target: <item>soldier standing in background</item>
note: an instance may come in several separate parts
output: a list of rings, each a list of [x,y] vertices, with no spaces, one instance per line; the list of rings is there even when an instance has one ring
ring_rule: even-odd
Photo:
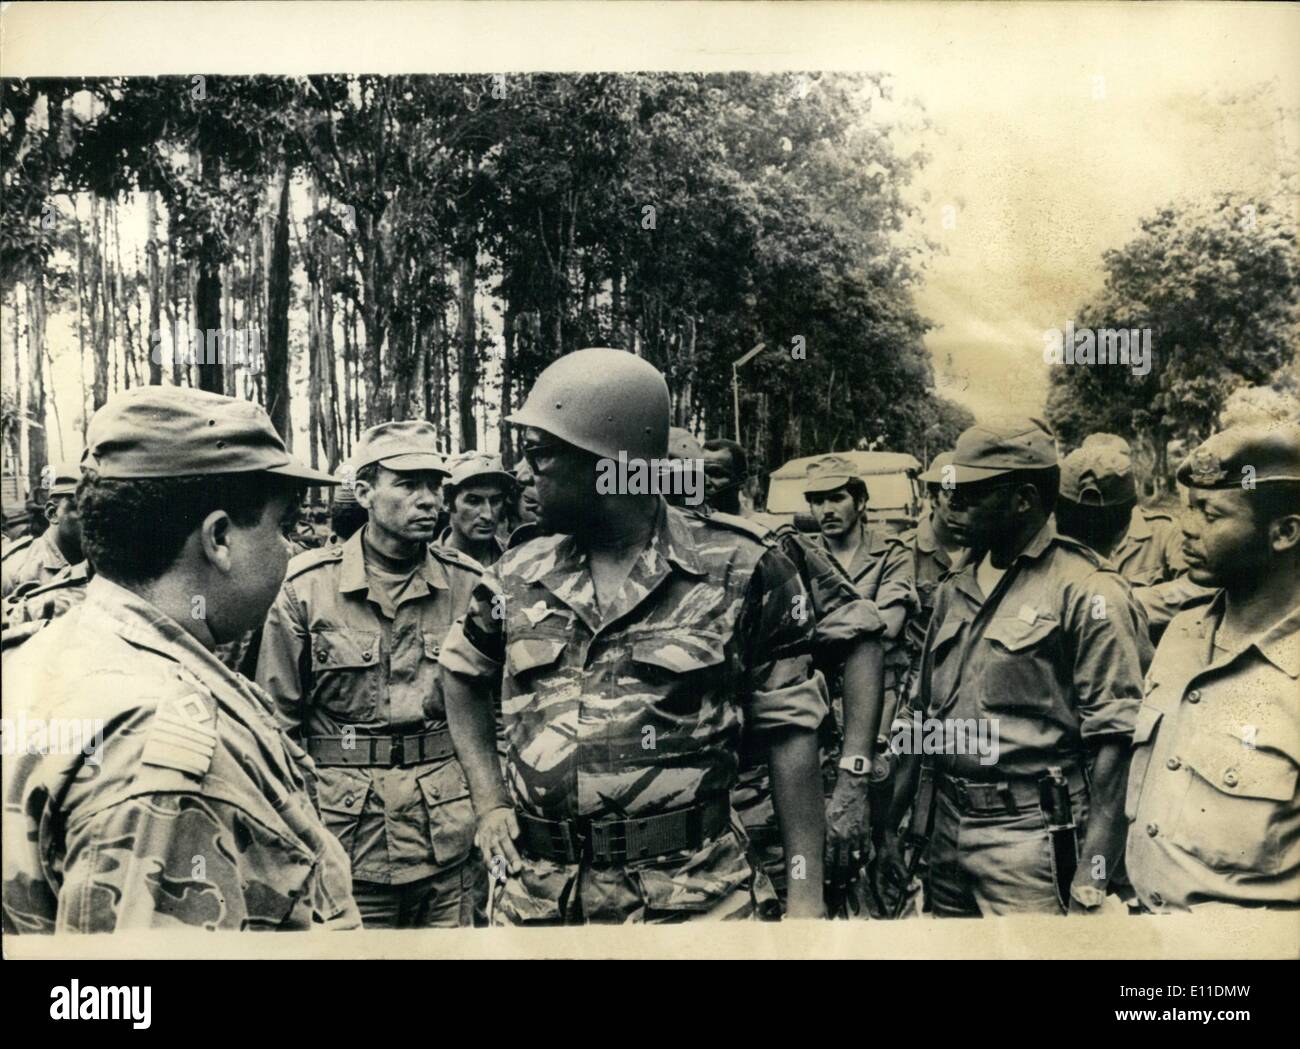
[[[523,409],[508,420],[526,428],[524,452],[534,472],[545,526],[557,533],[516,546],[485,573],[466,616],[449,634],[440,654],[450,725],[474,795],[479,844],[494,872],[494,921],[499,924],[652,921],[754,917],[772,888],[747,857],[745,834],[731,809],[742,717],[753,731],[771,733],[770,767],[787,864],[790,917],[822,916],[823,808],[818,785],[816,731],[826,712],[825,684],[809,663],[812,619],[791,614],[808,600],[790,563],[756,529],[674,509],[654,494],[596,494],[599,466],[620,457],[645,465],[667,453],[669,394],[662,375],[641,358],[619,350],[589,349],[562,357],[542,372]],[[500,687],[507,745],[505,783],[494,746],[493,692]]]
[[[266,613],[286,566],[283,533],[293,525],[303,484],[335,482],[291,459],[263,409],[252,404],[193,389],[147,385],[114,395],[91,420],[79,498],[86,549],[98,569],[81,604],[19,649],[4,664],[4,715],[10,724],[47,727],[45,746],[21,747],[4,761],[3,925],[8,932],[107,932],[154,927],[225,929],[355,928],[359,923],[346,857],[312,806],[312,764],[276,725],[267,696],[214,658],[213,647],[255,626]],[[97,736],[82,746],[53,745],[66,725],[97,725]],[[150,522],[148,542],[140,541],[141,521]]]
[[[973,550],[967,563],[940,585],[927,637],[920,681],[921,710],[945,729],[945,752],[925,759],[934,773],[934,794],[921,789],[913,824],[931,826],[928,852],[930,905],[937,916],[972,916],[1030,912],[1097,912],[1123,849],[1122,807],[1128,751],[1151,650],[1144,616],[1125,582],[1089,548],[1058,535],[1050,520],[1060,480],[1054,438],[1037,420],[1019,419],[968,428],[959,439],[955,450],[947,527]],[[971,729],[998,732],[990,754],[971,746]]]
[[[1180,612],[1163,636],[1148,675],[1145,702],[1138,716],[1125,810],[1129,819],[1126,868],[1144,910],[1159,912],[1218,906],[1300,908],[1300,722],[1297,718],[1297,680],[1300,676],[1300,428],[1282,425],[1267,429],[1234,428],[1213,436],[1193,452],[1178,470],[1177,479],[1189,489],[1190,507],[1183,519],[1184,550],[1193,582],[1219,588],[1209,606]]]
[[[508,500],[513,496],[514,476],[505,470],[498,457],[467,451],[448,463],[450,473],[443,490],[443,498],[449,517],[449,527],[436,539],[439,544],[456,550],[484,566],[492,565],[501,556],[504,546],[497,534],[505,515]]]
[[[353,484],[345,482],[334,488],[331,493],[330,512],[330,525],[331,533],[326,540],[326,545],[334,546],[339,545],[351,538],[367,521],[366,511],[357,502]]]
[[[44,509],[49,525],[39,537],[25,537],[8,544],[0,563],[0,597],[8,597],[27,589],[32,589],[51,583],[67,568],[83,560],[80,522],[77,512],[75,493],[80,474],[76,464],[62,464],[54,469]]]
[[[438,650],[451,624],[462,614],[481,571],[477,562],[432,542],[445,464],[436,450],[436,430],[425,421],[383,423],[364,431],[345,470],[354,480],[357,501],[369,514],[368,524],[341,545],[317,549],[294,558],[264,627],[257,678],[274,700],[282,725],[303,743],[319,769],[322,817],[351,857],[356,898],[366,927],[470,926],[484,886],[482,866],[471,857],[473,816],[463,771],[455,758],[436,681]]]
[[[1174,615],[1184,608],[1209,601],[1213,591],[1197,585],[1188,578],[1180,531],[1170,515],[1139,506],[1130,447],[1122,438],[1111,434],[1092,434],[1062,462],[1061,491],[1055,514],[1059,532],[1086,544],[1107,559],[1133,587],[1135,596],[1147,613],[1153,642],[1157,641]]]

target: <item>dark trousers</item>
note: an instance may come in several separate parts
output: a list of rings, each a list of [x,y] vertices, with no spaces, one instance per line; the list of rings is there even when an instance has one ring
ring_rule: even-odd
[[[361,914],[364,928],[452,928],[473,926],[476,912],[481,912],[486,895],[485,871],[482,864],[472,858],[450,870],[409,883],[394,885],[364,881],[354,881],[353,892]]]

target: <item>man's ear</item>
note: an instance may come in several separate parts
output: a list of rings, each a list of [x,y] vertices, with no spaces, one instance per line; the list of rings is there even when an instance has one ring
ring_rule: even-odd
[[[353,490],[357,503],[364,509],[368,511],[371,506],[373,491],[372,485],[368,481],[358,478],[353,483]]]
[[[225,510],[216,510],[206,516],[200,526],[199,531],[200,546],[205,557],[212,566],[223,573],[228,573],[233,565],[230,544],[234,524]]]
[[[48,523],[52,525],[57,523],[61,510],[61,500],[55,497],[50,497],[46,502],[44,508],[44,513]]]
[[[1269,547],[1276,553],[1285,553],[1300,549],[1300,515],[1289,514],[1277,518],[1270,522],[1268,529]]]

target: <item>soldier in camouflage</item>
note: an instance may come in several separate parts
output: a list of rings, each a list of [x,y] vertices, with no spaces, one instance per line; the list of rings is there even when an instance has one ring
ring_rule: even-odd
[[[493,923],[669,922],[703,918],[753,918],[771,887],[749,859],[745,834],[728,801],[738,767],[741,724],[771,735],[770,761],[788,868],[790,917],[822,916],[823,813],[817,773],[816,730],[826,712],[825,684],[809,661],[812,620],[790,614],[808,599],[791,564],[758,529],[675,510],[654,494],[596,494],[597,463],[624,453],[631,462],[665,456],[670,402],[663,376],[645,361],[622,351],[595,348],[564,356],[543,372],[513,423],[526,427],[524,450],[535,475],[544,524],[556,533],[515,546],[485,573],[465,617],[450,632],[439,656],[452,734],[470,783],[478,820],[477,839],[493,870]],[[494,746],[493,691],[499,687],[507,742],[505,783]]]
[[[311,761],[277,728],[267,695],[214,659],[214,646],[251,628],[264,616],[286,567],[282,531],[292,525],[302,485],[334,481],[292,460],[260,407],[202,391],[170,387],[142,387],[116,394],[91,420],[79,499],[86,549],[97,568],[82,603],[13,653],[4,663],[4,717],[18,737],[4,763],[3,915],[6,932],[108,932],[144,928],[267,929],[356,928],[359,923],[346,856],[316,814]],[[149,543],[138,541],[141,520],[150,521]]]

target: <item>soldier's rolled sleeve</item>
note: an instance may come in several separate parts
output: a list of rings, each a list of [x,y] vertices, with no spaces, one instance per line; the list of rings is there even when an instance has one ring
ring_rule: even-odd
[[[856,598],[849,603],[839,606],[824,616],[817,618],[814,631],[814,643],[819,647],[849,643],[883,633],[886,627],[874,602],[861,598]]]
[[[777,550],[771,548],[760,559],[751,578],[739,626],[747,648],[743,655],[749,670],[746,694],[742,696],[749,724],[756,732],[782,728],[817,729],[829,711],[828,692],[823,676],[813,668],[809,652],[814,642],[815,630],[811,616],[794,614],[797,608],[806,607],[807,595],[792,562]]]
[[[901,542],[894,541],[889,543],[883,556],[880,581],[875,598],[877,609],[885,609],[895,605],[903,605],[910,616],[920,611],[920,599],[916,588],[914,559],[910,548]]]
[[[1073,679],[1081,737],[1086,739],[1107,736],[1131,737],[1143,696],[1143,678],[1153,655],[1146,617],[1127,584],[1114,572],[1096,572],[1073,593],[1067,627],[1073,634],[1075,649]]]
[[[257,665],[256,682],[273,699],[276,714],[281,726],[295,739],[299,738],[303,719],[302,704],[310,686],[302,680],[303,654],[309,642],[307,630],[299,611],[299,605],[292,583],[286,582],[282,587],[267,616],[263,629]]]
[[[445,671],[473,679],[494,679],[499,677],[504,662],[505,620],[504,596],[493,566],[486,571],[472,591],[466,613],[452,626],[441,645],[438,664]]]

